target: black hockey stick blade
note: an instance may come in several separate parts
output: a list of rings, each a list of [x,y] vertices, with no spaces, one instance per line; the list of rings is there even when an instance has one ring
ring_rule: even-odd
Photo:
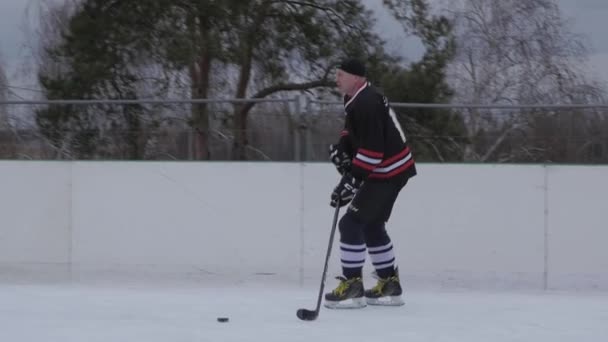
[[[317,301],[316,310],[298,309],[297,312],[297,317],[302,320],[307,321],[311,321],[316,320],[319,314],[323,292],[328,266],[329,259],[336,229],[338,217],[340,206],[339,199],[335,211],[333,219],[332,228],[330,234],[329,242],[326,254],[324,268],[321,279]]]
[[[297,317],[302,320],[307,321],[311,321],[315,320],[318,316],[319,312],[315,310],[302,309],[298,309],[297,312]]]

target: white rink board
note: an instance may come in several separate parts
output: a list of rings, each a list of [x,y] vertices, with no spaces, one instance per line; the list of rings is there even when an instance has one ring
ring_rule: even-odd
[[[43,263],[51,267],[66,265],[69,261],[70,236],[71,186],[71,164],[59,162],[18,162],[0,161],[0,263],[3,267],[20,268],[36,268],[35,264]]]
[[[549,215],[548,219],[549,231],[549,283],[551,288],[585,289],[592,288],[607,289],[608,278],[608,167],[601,166],[579,167],[564,167],[548,169],[549,195]]]
[[[195,163],[78,163],[75,167],[76,196],[74,202],[74,224],[78,229],[75,235],[74,263],[80,268],[113,267],[140,267],[146,269],[165,271],[175,270],[203,274],[236,274],[270,272],[289,277],[297,277],[293,272],[299,265],[298,207],[291,198],[298,196],[298,164],[282,164],[276,165],[256,163],[247,164]],[[268,187],[270,180],[281,186]]]
[[[111,272],[158,272],[190,277],[212,276],[245,279],[261,276],[309,285],[319,283],[334,209],[328,205],[331,190],[340,178],[330,163],[160,162],[52,162],[6,161],[0,163],[2,173],[0,199],[4,212],[0,234],[0,275],[28,268],[35,270],[58,265],[69,266],[73,276]],[[418,164],[419,173],[406,187],[396,203],[388,229],[394,240],[401,273],[412,287],[543,289],[546,281],[549,289],[608,290],[607,267],[608,249],[603,248],[607,235],[603,227],[603,206],[608,168],[579,166]],[[339,274],[339,236],[335,237],[329,275]],[[369,259],[365,272],[371,272]]]
[[[451,165],[423,165],[418,165],[418,175],[410,180],[400,195],[387,228],[393,240],[401,274],[411,282],[425,286],[470,287],[541,287],[543,280],[543,229],[544,215],[543,168],[538,166],[503,166],[479,165],[474,167]],[[304,269],[306,275],[312,274],[313,280],[318,281],[318,269],[322,265],[333,213],[333,209],[328,206],[330,190],[339,179],[334,168],[325,164],[309,164],[304,167],[305,219],[305,256]],[[332,272],[339,273],[339,247],[337,241],[333,246]],[[371,264],[368,257],[366,271],[371,272]],[[509,180],[510,187],[505,186],[504,180]]]
[[[400,261],[400,267],[414,278],[432,285],[452,287],[496,287],[501,288],[526,287],[539,288],[542,284],[543,264],[543,169],[537,166],[451,165],[419,165],[419,174],[406,186],[397,205],[389,228],[399,245],[397,251]]]

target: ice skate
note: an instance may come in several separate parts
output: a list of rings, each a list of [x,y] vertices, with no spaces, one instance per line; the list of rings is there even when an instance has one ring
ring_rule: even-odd
[[[364,289],[362,279],[361,277],[348,279],[344,277],[337,277],[340,281],[339,285],[332,292],[325,294],[325,307],[332,309],[350,309],[361,308],[366,306],[364,295]]]
[[[382,278],[375,276],[378,280],[377,284],[371,289],[365,291],[366,302],[370,305],[391,306],[400,306],[405,304],[401,296],[403,292],[399,280],[398,274],[387,278]]]

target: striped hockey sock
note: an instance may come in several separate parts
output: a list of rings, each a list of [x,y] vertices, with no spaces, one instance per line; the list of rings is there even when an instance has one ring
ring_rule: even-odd
[[[362,275],[362,269],[365,263],[366,252],[366,248],[365,244],[355,245],[347,244],[341,241],[340,246],[341,264],[344,277],[348,278],[361,277]]]
[[[387,278],[395,275],[394,269],[395,263],[395,257],[392,242],[389,241],[387,244],[381,246],[369,247],[368,249],[372,263],[377,273],[380,278]]]

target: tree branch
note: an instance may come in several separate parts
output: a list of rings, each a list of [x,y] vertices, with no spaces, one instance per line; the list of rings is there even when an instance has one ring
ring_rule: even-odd
[[[319,79],[307,82],[301,83],[281,83],[268,87],[257,92],[252,98],[257,99],[263,98],[277,92],[284,91],[292,91],[305,90],[322,87],[328,87],[336,85],[334,82],[329,80],[329,75],[331,68],[332,70],[333,65],[331,65],[326,68],[324,75]],[[247,102],[242,108],[241,113],[247,113],[255,104],[255,102]]]

